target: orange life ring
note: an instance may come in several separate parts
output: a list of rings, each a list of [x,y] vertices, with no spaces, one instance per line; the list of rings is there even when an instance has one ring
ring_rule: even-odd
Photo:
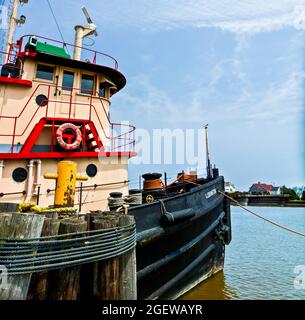
[[[71,123],[65,123],[59,127],[56,133],[57,141],[58,143],[63,149],[71,151],[76,150],[80,145],[82,141],[82,136],[81,132],[78,128],[78,127]],[[63,139],[63,135],[66,130],[67,130],[69,129],[73,130],[76,136],[76,138],[74,142],[70,144],[65,142]]]

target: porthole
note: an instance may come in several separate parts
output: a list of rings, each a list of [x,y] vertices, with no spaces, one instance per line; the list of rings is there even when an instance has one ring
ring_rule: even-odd
[[[22,168],[16,168],[13,172],[12,176],[14,181],[19,183],[24,182],[27,178],[28,177],[28,173],[26,169]]]
[[[36,101],[37,105],[41,107],[45,107],[48,103],[48,99],[45,95],[41,94],[42,95],[38,95],[36,98]]]
[[[86,169],[86,172],[89,177],[91,177],[91,178],[96,176],[97,174],[97,169],[96,165],[92,164],[89,164]]]

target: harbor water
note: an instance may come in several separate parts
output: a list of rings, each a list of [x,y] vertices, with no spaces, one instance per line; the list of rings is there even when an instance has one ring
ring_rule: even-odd
[[[219,273],[201,284],[182,297],[182,299],[211,300],[272,299],[276,300],[305,299],[305,238],[278,228],[257,218],[238,207],[231,207],[232,217],[233,240],[226,250],[226,258],[224,271]],[[293,229],[305,233],[305,208],[256,207],[250,207],[253,211],[259,213],[268,218]],[[303,289],[297,284],[303,280]]]

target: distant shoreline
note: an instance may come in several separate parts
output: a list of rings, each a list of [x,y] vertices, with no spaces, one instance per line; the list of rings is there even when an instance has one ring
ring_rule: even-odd
[[[269,207],[278,207],[301,208],[305,208],[305,201],[299,200],[295,200],[289,195],[258,195],[247,194],[243,195],[236,195],[230,196],[240,203],[240,205],[244,206]],[[234,205],[236,204],[232,202],[230,202]]]
[[[279,204],[273,203],[275,204],[269,203],[257,203],[255,204],[249,204],[245,205],[241,204],[242,206],[249,207],[276,207],[299,208],[305,208],[305,204],[295,204],[297,203],[289,204]],[[231,205],[234,206],[238,207],[238,205],[234,203],[231,202]]]

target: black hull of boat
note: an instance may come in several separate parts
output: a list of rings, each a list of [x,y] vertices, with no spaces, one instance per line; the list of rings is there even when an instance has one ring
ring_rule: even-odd
[[[135,216],[137,227],[137,265],[138,299],[175,299],[211,275],[223,269],[225,253],[225,246],[231,242],[231,229],[230,206],[227,200],[216,191],[219,190],[224,191],[224,180],[222,176],[184,193],[177,195],[149,204],[130,209],[130,214]],[[165,214],[169,219],[163,219]]]

